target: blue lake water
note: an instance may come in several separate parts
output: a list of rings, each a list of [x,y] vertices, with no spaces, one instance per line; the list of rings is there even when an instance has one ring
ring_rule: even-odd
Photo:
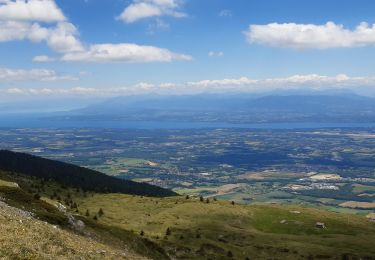
[[[15,116],[0,116],[0,128],[108,128],[131,129],[192,129],[225,128],[259,129],[301,129],[334,128],[375,128],[375,123],[306,123],[252,123],[244,124],[224,123],[216,122],[212,123],[204,122],[190,122],[150,121],[121,121],[117,120],[109,121],[104,121],[100,120],[96,121],[86,121],[56,120],[27,116]]]

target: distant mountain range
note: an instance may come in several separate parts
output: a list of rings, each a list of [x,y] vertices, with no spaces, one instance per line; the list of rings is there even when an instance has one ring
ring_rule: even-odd
[[[331,93],[319,92],[315,94],[275,93],[268,95],[232,94],[211,94],[168,96],[149,95],[112,98],[104,102],[88,106],[82,109],[72,111],[64,115],[64,119],[72,119],[99,120],[104,118],[108,120],[152,121],[157,120],[195,122],[220,122],[243,123],[276,122],[375,122],[375,98],[360,96],[350,93]]]

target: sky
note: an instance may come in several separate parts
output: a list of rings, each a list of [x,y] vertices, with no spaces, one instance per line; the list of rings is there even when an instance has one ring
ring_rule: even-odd
[[[58,0],[0,0],[0,104],[18,101],[51,100],[62,97],[76,101],[89,102],[114,96],[150,93],[165,94],[205,93],[234,91],[255,92],[290,89],[348,89],[361,94],[375,95],[375,0],[316,0],[312,1],[290,0]]]

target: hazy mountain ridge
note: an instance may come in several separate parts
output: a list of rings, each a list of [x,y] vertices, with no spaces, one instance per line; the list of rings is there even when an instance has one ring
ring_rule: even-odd
[[[326,92],[308,93],[299,93],[281,92],[265,95],[237,94],[209,94],[173,96],[142,96],[120,97],[113,98],[101,103],[88,106],[86,108],[72,111],[58,118],[64,120],[104,120],[157,121],[212,122],[246,123],[299,122],[375,122],[375,98],[361,96],[345,92],[339,94]]]

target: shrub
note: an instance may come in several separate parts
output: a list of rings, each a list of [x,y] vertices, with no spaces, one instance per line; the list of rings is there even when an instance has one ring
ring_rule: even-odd
[[[104,215],[104,212],[102,208],[100,208],[98,212],[99,217],[100,217]]]

